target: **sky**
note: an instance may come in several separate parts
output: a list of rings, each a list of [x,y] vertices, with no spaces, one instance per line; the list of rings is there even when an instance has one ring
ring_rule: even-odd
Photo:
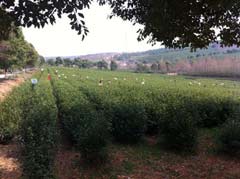
[[[109,52],[132,52],[143,51],[160,48],[160,44],[153,46],[145,41],[139,42],[137,40],[138,35],[137,30],[142,26],[138,25],[133,26],[132,23],[123,20],[117,17],[111,19],[107,18],[111,11],[109,7],[105,6],[101,7],[96,4],[92,4],[91,8],[84,11],[86,25],[90,31],[84,41],[81,40],[81,36],[77,35],[77,32],[71,29],[68,18],[64,17],[62,19],[58,19],[56,24],[52,26],[52,25],[45,26],[43,29],[33,28],[24,28],[23,31],[26,40],[34,45],[40,55],[47,57],[52,56],[73,56]]]

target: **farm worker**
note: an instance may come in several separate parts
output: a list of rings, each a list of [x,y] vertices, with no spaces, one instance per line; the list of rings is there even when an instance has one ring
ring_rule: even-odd
[[[103,80],[100,80],[99,82],[99,86],[102,86],[103,84]]]
[[[48,80],[51,80],[51,76],[52,75],[48,74]]]

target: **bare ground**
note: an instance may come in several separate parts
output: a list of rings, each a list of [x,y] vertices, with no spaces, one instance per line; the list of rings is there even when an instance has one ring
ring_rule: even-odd
[[[14,88],[18,86],[26,80],[31,77],[33,72],[29,73],[27,73],[24,75],[22,74],[17,77],[13,79],[0,79],[0,101],[2,101],[13,89]]]
[[[116,144],[111,145],[109,152],[109,158],[106,164],[99,165],[97,168],[88,168],[81,160],[81,156],[74,150],[70,148],[62,148],[57,155],[55,165],[57,178],[64,179],[240,179],[240,159],[221,155],[216,155],[218,154],[209,151],[213,146],[212,139],[205,135],[201,140],[196,154],[184,155],[162,150],[155,141],[157,138],[147,138],[146,143],[141,145],[133,146],[120,145]]]
[[[61,146],[58,150],[56,157],[55,164],[55,169],[56,167],[55,174],[57,177],[57,179],[79,179],[80,173],[77,167],[75,166],[74,161],[76,161],[80,160],[80,154],[72,149]]]
[[[4,99],[12,90],[12,89],[20,84],[24,81],[22,78],[16,78],[18,79],[8,80],[2,80],[0,83],[0,101]]]
[[[6,145],[0,145],[0,179],[18,179],[21,177],[22,173],[19,160],[19,146],[14,142],[10,143],[12,144]]]

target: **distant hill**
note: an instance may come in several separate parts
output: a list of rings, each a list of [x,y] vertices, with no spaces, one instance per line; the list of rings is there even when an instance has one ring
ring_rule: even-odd
[[[109,52],[110,53],[105,53],[91,54],[76,56],[60,56],[63,58],[68,58],[72,60],[77,59],[75,58],[79,58],[81,59],[93,61],[108,60],[112,60],[116,57],[121,55],[121,53]],[[44,57],[48,60],[49,59],[53,59],[57,58],[57,56],[53,56],[51,57]]]
[[[165,61],[169,61],[174,62],[185,59],[190,60],[195,60],[205,58],[209,58],[222,59],[226,57],[239,57],[240,59],[240,48],[236,47],[237,46],[227,47],[223,47],[223,48],[218,44],[211,44],[208,49],[200,49],[194,52],[191,52],[190,48],[178,49],[167,49],[163,48],[155,50],[151,50],[142,52],[126,53],[105,53],[93,54],[78,56],[66,56],[61,58],[68,58],[72,59],[72,60],[76,58],[85,59],[92,61],[106,60],[108,61],[112,60],[132,62],[140,62],[151,63],[162,60]],[[57,57],[46,57],[46,59],[55,58]]]
[[[102,59],[107,60],[112,60],[116,57],[120,56],[121,54],[122,53],[117,53],[111,52],[113,53],[106,53],[92,54],[80,56],[80,58],[85,59],[92,60],[90,61],[95,61],[104,60]]]
[[[231,47],[225,47],[223,48],[219,46],[221,45],[215,44],[211,44],[208,49],[204,49],[198,50],[194,52],[191,52],[190,48],[180,49],[166,49],[164,48],[155,50],[151,50],[143,52],[131,53],[124,53],[120,55],[115,56],[116,59],[120,61],[122,60],[126,61],[139,61],[148,63],[162,60],[167,61],[172,61],[172,62],[185,59],[194,60],[205,58],[217,58],[221,59],[227,57],[240,57],[240,49],[235,46]]]

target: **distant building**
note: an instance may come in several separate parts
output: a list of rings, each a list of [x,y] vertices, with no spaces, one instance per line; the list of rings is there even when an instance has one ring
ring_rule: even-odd
[[[167,73],[168,76],[177,76],[179,74],[177,73]]]
[[[118,69],[123,70],[131,69],[135,69],[136,65],[137,64],[126,61],[117,61]]]

